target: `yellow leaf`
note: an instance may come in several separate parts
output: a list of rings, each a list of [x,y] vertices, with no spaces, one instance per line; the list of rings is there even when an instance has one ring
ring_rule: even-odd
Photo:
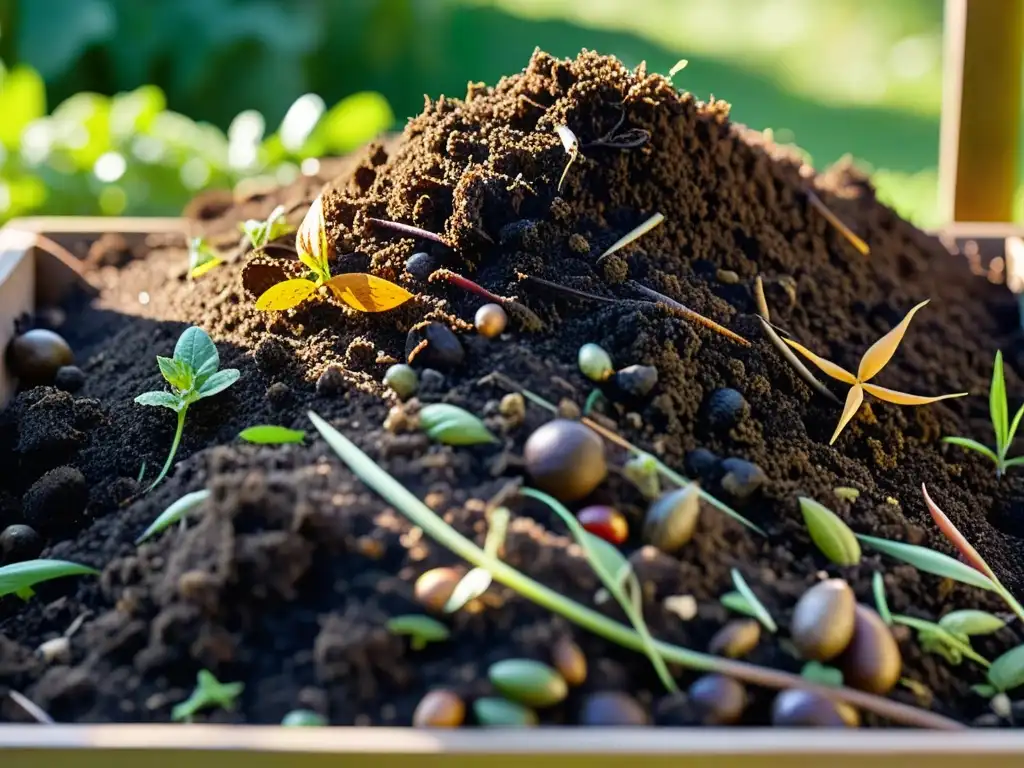
[[[223,263],[222,259],[216,258],[207,261],[191,269],[189,273],[189,276],[194,279],[200,277]]]
[[[316,283],[303,279],[293,279],[284,281],[273,286],[264,292],[257,300],[255,306],[257,310],[287,310],[298,305],[312,294],[316,289]]]
[[[301,260],[302,254],[308,255],[317,266],[310,268],[319,273],[325,272],[328,264],[329,247],[327,239],[325,218],[322,195],[320,195],[312,203],[296,233],[296,248]],[[304,258],[302,262],[311,265]]]
[[[830,446],[834,443],[844,428],[856,413],[863,401],[863,390],[860,384],[855,383],[851,388],[848,393],[844,409],[837,427],[830,441]]]
[[[896,404],[905,405],[923,405],[943,400],[965,396],[969,394],[965,392],[932,397],[922,396],[905,393],[870,384],[864,384],[864,389],[870,394],[882,400]]]
[[[856,384],[856,378],[844,369],[837,365],[825,359],[820,357],[801,345],[789,339],[783,339],[787,344],[796,350],[820,369],[829,376],[847,384]]]
[[[358,273],[347,273],[333,277],[326,284],[338,299],[354,309],[363,312],[380,312],[392,309],[411,299],[413,295],[400,286],[383,279],[368,274]]]
[[[306,266],[320,277],[321,271],[321,265],[310,256],[300,250],[297,254],[299,261]]]
[[[901,322],[872,345],[865,353],[862,358],[859,366],[857,378],[863,382],[868,381],[880,371],[889,361],[895,352],[916,312],[930,302],[926,299],[910,310]]]

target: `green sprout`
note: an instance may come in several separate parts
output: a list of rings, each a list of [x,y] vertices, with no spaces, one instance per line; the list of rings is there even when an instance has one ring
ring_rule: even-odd
[[[992,461],[996,466],[997,476],[1001,476],[1009,468],[1024,465],[1024,456],[1009,459],[1005,457],[1012,444],[1024,412],[1024,404],[1019,408],[1014,417],[1012,423],[1009,422],[1009,410],[1005,387],[1004,371],[1001,351],[997,351],[995,358],[989,396],[990,416],[996,441],[995,450],[977,441],[963,437],[944,437],[943,442],[978,452]]]
[[[277,206],[268,216],[265,220],[251,219],[245,221],[239,225],[240,230],[251,245],[254,250],[264,248],[267,244],[296,230],[294,226],[290,225],[285,219],[286,210],[284,206]]]
[[[212,707],[220,707],[226,710],[234,709],[238,697],[244,689],[244,684],[239,682],[229,683],[220,683],[213,674],[204,668],[198,672],[196,686],[189,698],[173,707],[171,717],[174,722],[184,721],[189,722],[198,711]]]
[[[136,540],[134,544],[138,545],[177,522],[183,520],[192,511],[198,507],[210,497],[211,493],[208,489],[204,489],[186,494],[170,504]]]
[[[239,433],[239,438],[253,444],[278,444],[301,443],[305,437],[305,432],[301,430],[295,430],[277,425],[257,425],[247,428]]]
[[[188,275],[190,279],[195,279],[200,277],[224,262],[219,252],[202,237],[195,237],[190,240],[188,249],[189,261],[189,270]]]
[[[98,575],[99,571],[87,566],[65,561],[38,559],[11,564],[0,568],[0,598],[11,593],[26,601],[34,595],[33,587],[39,583],[53,579],[76,575]]]
[[[165,407],[177,413],[177,425],[171,448],[164,465],[156,479],[146,490],[151,490],[167,475],[179,447],[188,407],[195,402],[219,393],[235,383],[241,377],[237,369],[219,370],[220,362],[218,351],[209,336],[200,328],[193,326],[184,331],[176,344],[173,358],[157,356],[160,372],[171,386],[171,391],[152,391],[141,394],[134,399],[139,405]]]

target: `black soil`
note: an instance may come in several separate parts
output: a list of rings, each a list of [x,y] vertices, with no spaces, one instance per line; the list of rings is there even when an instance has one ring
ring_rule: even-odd
[[[29,602],[0,598],[0,685],[21,691],[62,722],[167,721],[203,667],[246,686],[236,710],[200,714],[215,722],[276,723],[294,707],[318,709],[334,724],[408,725],[417,702],[429,688],[451,687],[468,698],[488,694],[487,665],[510,656],[547,659],[553,639],[571,633],[590,658],[590,679],[562,705],[542,713],[544,723],[577,723],[584,694],[604,689],[629,691],[661,723],[692,723],[692,712],[668,702],[646,659],[572,627],[501,586],[449,619],[451,639],[418,652],[383,627],[389,617],[418,611],[412,583],[426,568],[458,563],[361,484],[315,435],[305,413],[316,410],[461,531],[483,541],[485,502],[521,473],[524,440],[551,415],[531,405],[523,421],[498,414],[502,388],[480,379],[497,370],[551,401],[583,403],[593,386],[576,369],[576,350],[585,341],[603,345],[618,366],[655,365],[659,381],[649,397],[626,406],[603,400],[596,409],[626,437],[680,469],[698,469],[708,489],[720,494],[721,469],[705,452],[757,462],[767,479],[741,510],[769,534],[760,538],[710,508],[703,510],[697,536],[675,557],[640,548],[641,495],[615,471],[585,503],[614,502],[633,524],[628,551],[644,586],[646,616],[657,637],[702,650],[729,615],[717,599],[732,588],[729,569],[738,567],[784,629],[797,597],[826,573],[845,576],[868,604],[872,573],[883,570],[892,609],[932,620],[955,608],[1006,609],[994,597],[867,554],[857,568],[832,568],[810,543],[796,503],[801,494],[827,503],[857,531],[949,550],[922,506],[922,482],[1012,589],[1023,592],[1021,483],[1018,474],[998,481],[986,460],[940,443],[945,434],[990,440],[986,393],[995,349],[1005,351],[1009,393],[1020,394],[1024,356],[1013,297],[876,200],[867,179],[845,164],[818,176],[793,151],[729,121],[726,102],[701,103],[658,76],[588,52],[570,62],[537,53],[524,71],[491,87],[472,84],[465,98],[430,101],[399,138],[282,189],[236,201],[215,196],[190,207],[197,229],[225,247],[237,239],[237,222],[286,204],[295,223],[323,185],[336,271],[367,271],[402,283],[419,297],[391,313],[362,315],[331,304],[309,305],[288,316],[256,312],[234,263],[189,283],[182,244],[165,238],[129,247],[121,237],[74,245],[89,261],[100,296],[67,305],[57,328],[72,344],[86,383],[73,394],[45,386],[21,392],[0,418],[0,527],[29,522],[47,538],[43,557],[75,560],[102,569],[101,577],[51,581]],[[832,448],[828,444],[841,408],[810,390],[766,340],[755,317],[754,279],[763,276],[773,320],[813,350],[854,371],[863,351],[922,299],[929,299],[878,383],[928,396],[967,390],[974,396],[911,409],[869,400]],[[384,421],[397,399],[379,383],[388,365],[404,357],[408,330],[427,319],[455,329],[466,352],[462,365],[423,375],[419,402],[452,402],[486,418],[501,442],[473,449],[438,446],[409,426],[416,402]],[[170,411],[134,405],[134,395],[163,386],[155,361],[190,323],[202,326],[217,342],[224,365],[243,372],[237,385],[191,409],[177,466],[165,482],[145,496],[135,478],[153,479],[174,434]],[[543,582],[588,605],[600,585],[557,519],[541,506],[516,500],[503,558]],[[970,662],[956,668],[901,634],[905,676],[925,686],[924,700],[901,685],[892,696],[970,722],[988,706],[968,689],[984,677]],[[470,322],[482,299],[444,282],[426,282],[402,270],[407,258],[425,249],[434,261],[528,305],[545,327],[528,331],[517,314],[499,340],[476,335]],[[185,531],[174,529],[137,548],[132,541],[168,504],[204,486],[213,496]],[[629,279],[661,292],[751,340],[747,348],[641,299]],[[312,431],[305,445],[258,447],[238,443],[238,431],[262,422]],[[705,408],[712,391],[738,389],[748,405],[735,427],[713,426]],[[793,672],[801,669],[782,633],[761,641],[749,660]],[[809,188],[871,245],[863,257],[807,203]],[[451,250],[372,226],[368,216],[414,224],[444,236]],[[602,250],[657,211],[665,223],[599,266]],[[554,127],[570,125],[584,148],[560,195],[555,189],[567,159]],[[592,303],[520,281],[523,273],[622,301]],[[34,649],[71,629],[70,659],[43,660]],[[587,146],[614,131],[650,133],[641,147]],[[990,659],[1019,641],[1008,628],[975,644]],[[772,692],[754,689],[745,722],[766,723]],[[698,614],[686,621],[664,606],[667,597],[693,596]],[[834,496],[837,485],[861,491],[855,503]],[[8,700],[0,709],[5,720],[27,717]],[[609,461],[620,467],[626,454],[609,445]],[[684,688],[695,675],[678,669]]]

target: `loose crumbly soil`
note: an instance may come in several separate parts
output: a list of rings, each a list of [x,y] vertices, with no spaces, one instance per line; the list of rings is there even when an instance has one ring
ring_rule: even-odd
[[[430,100],[400,138],[278,190],[240,200],[196,202],[196,227],[218,243],[235,239],[239,220],[312,200],[325,182],[328,225],[338,258],[334,270],[367,270],[417,291],[418,299],[389,314],[361,314],[323,303],[280,316],[255,312],[234,264],[189,283],[182,243],[151,241],[129,249],[116,238],[100,241],[89,260],[99,297],[70,303],[58,328],[74,348],[87,382],[76,394],[41,387],[21,393],[0,419],[0,529],[31,514],[49,538],[44,555],[99,567],[103,576],[48,582],[27,605],[11,597],[0,600],[0,685],[20,690],[62,722],[165,721],[205,666],[222,680],[246,683],[237,709],[200,714],[214,722],[276,723],[293,707],[318,709],[335,724],[405,725],[424,692],[444,685],[471,697],[488,693],[487,666],[510,656],[546,659],[553,639],[569,632],[587,652],[591,675],[563,704],[541,714],[544,723],[575,723],[584,694],[608,688],[631,692],[663,724],[692,723],[692,711],[664,694],[646,659],[575,629],[499,585],[449,620],[452,638],[417,652],[383,628],[388,617],[419,611],[411,591],[418,573],[457,561],[365,488],[313,433],[304,446],[255,447],[235,439],[246,426],[270,422],[310,431],[310,408],[329,420],[461,531],[483,542],[485,502],[521,473],[523,442],[550,414],[531,406],[522,425],[497,414],[503,390],[480,379],[498,370],[545,398],[583,403],[592,387],[576,368],[576,351],[584,341],[601,344],[619,365],[656,365],[659,384],[645,403],[629,408],[604,401],[598,408],[625,436],[681,470],[696,447],[757,462],[769,480],[741,510],[769,533],[761,539],[710,508],[703,510],[697,537],[674,557],[639,546],[643,499],[614,471],[587,502],[614,502],[634,525],[627,546],[644,587],[646,616],[655,635],[700,650],[729,615],[718,602],[736,566],[784,628],[798,596],[827,573],[847,577],[862,601],[871,603],[870,576],[882,569],[892,610],[934,619],[955,608],[1005,609],[987,593],[927,576],[868,552],[857,568],[829,567],[806,535],[795,499],[808,495],[829,505],[857,531],[949,550],[922,507],[922,481],[1010,587],[1021,594],[1024,523],[1019,474],[997,481],[990,463],[939,441],[953,433],[990,441],[986,393],[995,349],[1006,354],[1008,391],[1021,394],[1024,354],[1013,297],[879,202],[866,179],[847,164],[816,175],[793,151],[729,121],[726,102],[700,103],[661,77],[588,52],[567,62],[537,52],[526,69],[491,88],[472,83],[465,99]],[[869,401],[831,448],[839,407],[811,391],[765,339],[755,318],[754,277],[765,278],[773,320],[814,350],[853,370],[864,350],[918,302],[929,297],[879,384],[926,395],[969,390],[974,396],[914,409]],[[420,402],[449,401],[485,417],[502,440],[493,447],[450,448],[384,420],[397,399],[379,384],[387,365],[403,357],[407,331],[424,318],[455,327],[467,351],[465,363],[420,393]],[[168,353],[188,323],[202,326],[217,342],[224,366],[242,370],[239,384],[191,409],[178,463],[163,485],[141,497],[137,474],[154,477],[172,439],[172,414],[132,403],[135,394],[162,386],[154,356]],[[600,584],[547,509],[516,501],[503,558],[541,581],[589,605]],[[409,255],[426,247],[444,265],[530,306],[546,327],[530,332],[514,322],[499,340],[476,336],[470,323],[481,299],[444,283],[420,283],[401,269]],[[968,689],[983,676],[970,662],[954,668],[903,634],[904,675],[929,689],[924,703],[902,685],[891,695],[970,722],[987,709]],[[586,302],[519,282],[520,272],[621,300],[636,299],[625,277],[661,291],[751,340],[745,348],[652,304]],[[174,499],[205,486],[213,496],[192,523],[136,548],[132,540]],[[726,433],[707,427],[705,399],[722,385],[739,389],[751,406],[742,424]],[[871,245],[863,257],[808,204],[809,187]],[[367,225],[367,216],[415,224],[445,236],[451,251]],[[608,245],[657,211],[665,223],[597,268],[597,257]],[[801,665],[783,639],[768,637],[748,659],[795,672]],[[620,115],[626,128],[650,131],[648,144],[630,149],[585,146],[610,132]],[[555,189],[567,158],[553,128],[568,124],[585,147],[559,195]],[[70,658],[46,661],[33,650],[71,628]],[[772,692],[754,689],[745,723],[766,723]],[[1020,640],[1007,628],[975,645],[991,658]],[[698,615],[685,621],[664,606],[666,597],[695,597]],[[836,485],[860,489],[855,503],[834,496]],[[0,709],[5,720],[26,717],[8,700]],[[609,445],[615,465],[627,457]],[[678,670],[684,688],[694,674]]]

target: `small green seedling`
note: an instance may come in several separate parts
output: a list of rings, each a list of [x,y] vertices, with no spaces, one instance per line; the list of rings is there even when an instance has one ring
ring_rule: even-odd
[[[244,684],[239,682],[229,683],[220,683],[213,674],[204,668],[198,673],[196,687],[188,699],[178,704],[172,709],[171,719],[176,722],[184,721],[189,722],[198,711],[213,707],[220,707],[226,710],[231,710],[235,708],[237,699],[244,689]]]
[[[901,624],[916,630],[918,641],[924,651],[941,656],[950,664],[956,666],[966,657],[986,668],[990,667],[990,662],[971,648],[969,633],[948,628],[936,623],[900,614],[892,614],[893,624]]]
[[[244,430],[239,434],[239,438],[247,442],[255,444],[277,444],[300,443],[305,439],[305,432],[301,430],[295,430],[275,425],[257,425]]]
[[[452,613],[459,610],[472,600],[482,596],[492,583],[492,576],[486,568],[475,567],[463,576],[454,588],[443,609],[445,613]],[[511,512],[503,506],[490,511],[488,531],[484,543],[484,550],[489,556],[497,558],[504,543]]]
[[[1014,417],[1012,423],[1009,422],[1008,403],[1005,387],[1004,370],[1001,351],[997,351],[995,358],[989,396],[990,416],[996,441],[995,450],[975,440],[956,436],[943,438],[943,442],[978,452],[992,461],[996,466],[997,476],[1001,476],[1009,468],[1024,465],[1024,456],[1008,459],[1006,455],[1012,444],[1024,412],[1024,404],[1019,408]]]
[[[237,369],[219,370],[220,363],[218,351],[209,336],[200,328],[193,326],[184,331],[176,344],[173,358],[156,357],[162,375],[171,386],[171,391],[154,391],[143,393],[135,398],[135,402],[142,405],[165,407],[177,413],[177,425],[171,448],[165,463],[158,476],[146,490],[151,490],[165,477],[171,467],[181,440],[186,414],[190,405],[199,400],[219,393],[235,383],[241,377]]]
[[[813,660],[806,663],[801,670],[801,676],[811,681],[821,685],[833,687],[842,686],[844,681],[842,671],[832,666],[826,665]]]
[[[26,601],[34,595],[33,587],[38,583],[62,577],[78,575],[98,575],[99,571],[90,567],[66,561],[38,559],[11,564],[0,568],[0,598],[6,595],[13,594]]]
[[[388,620],[385,626],[390,633],[396,635],[410,635],[410,646],[412,650],[422,650],[431,642],[441,642],[448,639],[450,631],[445,625],[426,615],[411,614],[394,617]]]
[[[726,606],[739,612],[744,613],[756,619],[771,633],[776,633],[778,628],[776,623],[768,610],[751,589],[741,574],[736,568],[732,568],[731,573],[736,592],[725,595],[721,600]],[[731,606],[725,599],[734,594],[738,597],[729,599]]]
[[[189,270],[188,275],[190,279],[197,279],[224,262],[219,252],[202,237],[195,237],[190,240],[188,249],[189,261]]]
[[[138,545],[177,522],[184,519],[188,514],[209,498],[211,494],[209,490],[204,489],[186,494],[178,499],[166,508],[150,526],[136,539],[135,544]]]
[[[285,206],[277,206],[268,216],[265,220],[251,219],[245,221],[238,226],[254,250],[264,248],[267,244],[296,230],[294,226],[290,225],[285,219]]]

